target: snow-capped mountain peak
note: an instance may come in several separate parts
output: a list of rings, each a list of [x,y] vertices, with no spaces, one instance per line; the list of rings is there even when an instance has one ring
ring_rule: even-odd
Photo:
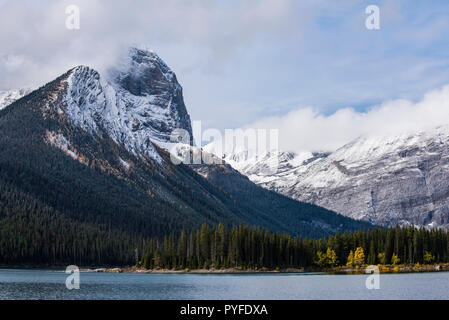
[[[0,91],[0,110],[11,104],[17,100],[30,93],[33,90],[30,88],[21,88],[21,89],[6,91]]]
[[[68,87],[65,99],[67,107],[66,112],[73,123],[92,133],[104,130],[115,141],[122,144],[135,154],[145,154],[158,161],[162,161],[152,143],[165,143],[170,141],[170,136],[173,130],[179,128],[186,130],[192,135],[190,119],[183,101],[182,88],[177,81],[176,76],[160,58],[153,52],[130,48],[128,56],[124,57],[120,64],[109,69],[104,76],[95,70],[85,66],[80,66],[73,69],[67,79]]]
[[[109,79],[118,84],[124,89],[136,96],[165,94],[171,90],[176,89],[181,89],[177,82],[175,74],[172,71],[158,55],[152,51],[143,50],[135,48],[130,48],[129,53],[114,66],[108,70],[108,75]]]

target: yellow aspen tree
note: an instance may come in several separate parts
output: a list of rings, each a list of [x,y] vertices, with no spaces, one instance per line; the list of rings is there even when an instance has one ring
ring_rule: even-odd
[[[350,266],[354,266],[354,254],[352,250],[351,250],[349,254],[347,260],[347,264],[345,265]]]
[[[363,265],[364,264],[365,254],[364,256],[364,251],[362,247],[358,247],[355,252],[354,255],[354,263],[359,266]]]
[[[337,256],[335,251],[330,248],[327,248],[326,256],[327,260],[327,264],[331,267],[335,266],[337,263]]]

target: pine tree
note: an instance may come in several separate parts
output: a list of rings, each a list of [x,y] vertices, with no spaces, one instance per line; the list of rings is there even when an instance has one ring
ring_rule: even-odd
[[[187,237],[184,227],[181,232],[181,234],[178,241],[177,253],[178,257],[178,263],[180,268],[185,268],[187,265]]]

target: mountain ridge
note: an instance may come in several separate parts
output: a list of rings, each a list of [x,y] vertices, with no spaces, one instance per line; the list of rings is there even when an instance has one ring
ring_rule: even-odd
[[[286,152],[272,153],[258,159],[249,159],[232,154],[227,155],[226,160],[242,173],[246,175],[256,184],[298,200],[319,205],[352,218],[386,226],[409,225],[449,228],[449,186],[446,182],[449,171],[448,160],[449,126],[440,126],[436,128],[394,135],[361,136],[331,153],[308,153],[298,154]],[[276,173],[267,175],[262,170],[273,157],[277,158],[279,167]]]

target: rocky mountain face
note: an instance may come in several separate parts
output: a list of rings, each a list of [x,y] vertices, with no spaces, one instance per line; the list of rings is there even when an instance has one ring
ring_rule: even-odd
[[[144,153],[156,160],[162,161],[153,146],[153,142],[169,142],[171,133],[175,129],[184,129],[193,137],[190,119],[183,101],[182,88],[178,83],[175,75],[157,55],[151,52],[132,48],[129,56],[125,57],[118,68],[111,68],[106,76],[102,77],[98,72],[88,67],[83,66],[75,68],[70,74],[67,80],[68,86],[68,93],[65,99],[66,107],[64,111],[75,125],[79,126],[91,133],[96,133],[101,127],[116,142],[123,145],[130,151],[136,154]]]
[[[352,218],[386,226],[409,225],[449,228],[449,127],[440,127],[435,129],[422,132],[382,137],[361,137],[331,153],[317,154],[308,153],[298,154],[289,152],[269,153],[257,159],[235,154],[227,154],[226,161],[258,185],[298,200],[319,205]],[[274,157],[279,165],[275,173],[264,174],[264,169],[273,162]]]

